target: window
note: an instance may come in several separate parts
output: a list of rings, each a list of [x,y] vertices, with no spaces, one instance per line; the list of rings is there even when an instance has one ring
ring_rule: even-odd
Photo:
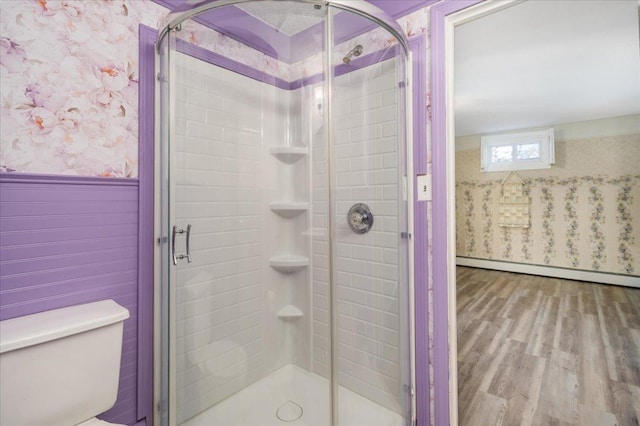
[[[481,168],[483,172],[550,168],[555,161],[554,142],[554,129],[547,130],[487,136],[481,137]]]

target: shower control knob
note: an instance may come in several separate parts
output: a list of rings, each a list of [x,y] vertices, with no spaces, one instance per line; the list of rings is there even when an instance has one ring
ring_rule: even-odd
[[[349,225],[354,232],[360,234],[368,232],[371,228],[373,224],[374,218],[373,214],[370,208],[365,204],[361,203],[357,203],[351,207],[348,213],[347,217]]]

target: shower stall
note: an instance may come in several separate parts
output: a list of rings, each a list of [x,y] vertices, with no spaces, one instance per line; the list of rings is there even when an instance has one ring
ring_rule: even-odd
[[[158,257],[161,294],[161,359],[160,421],[162,425],[276,426],[410,426],[413,417],[411,187],[407,184],[411,163],[408,44],[397,22],[366,1],[298,0],[219,0],[182,3],[182,8],[168,15],[158,38],[159,121],[160,135],[157,153]]]

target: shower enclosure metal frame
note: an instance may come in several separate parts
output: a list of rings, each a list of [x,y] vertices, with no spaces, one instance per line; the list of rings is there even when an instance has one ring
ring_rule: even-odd
[[[413,107],[411,86],[412,82],[412,60],[408,42],[401,28],[394,19],[378,8],[362,0],[294,0],[298,2],[349,12],[371,21],[394,36],[404,55],[405,63],[403,80],[405,84],[404,98],[405,102],[405,145],[406,174],[404,183],[399,183],[401,191],[405,191],[407,208],[406,214],[409,243],[407,247],[409,298],[409,343],[410,393],[411,425],[416,423],[415,360],[414,245],[411,238],[414,233],[414,207],[413,140]],[[218,8],[246,3],[265,2],[274,0],[205,0],[194,5],[188,5],[166,16],[158,33],[156,52],[159,56],[159,66],[171,75],[173,70],[167,56],[162,54],[164,48],[171,49],[169,33],[179,30],[183,22],[200,14]],[[338,337],[335,329],[337,298],[337,293],[332,283],[336,283],[336,270],[332,265],[333,254],[337,251],[335,238],[331,237],[329,241],[329,298],[330,302],[329,329],[331,354],[330,359],[330,411],[331,425],[338,425],[338,369],[336,365],[338,358]],[[169,267],[176,264],[175,246],[171,240],[175,240],[176,234],[186,233],[188,246],[189,231],[178,230],[173,225],[173,233],[169,230],[170,224],[161,221],[161,226],[168,228],[162,231],[159,242],[161,246],[161,302],[160,307],[163,328],[169,319]],[[168,363],[169,345],[172,338],[164,327],[161,338],[160,382],[161,394],[159,410],[161,425],[169,425],[171,420],[162,414],[167,412],[169,381],[172,366]],[[333,43],[327,42],[325,48],[325,70],[324,98],[327,104],[332,106],[333,56]],[[332,190],[335,186],[335,174],[331,160],[327,163],[330,184],[328,190],[329,202],[328,228],[330,237],[336,234],[334,214],[336,210],[336,197]],[[162,101],[160,107],[160,140],[164,141],[171,137],[169,119],[175,112],[169,102]],[[167,182],[159,180],[160,216],[168,217]],[[332,138],[332,112],[330,106],[323,117],[328,134],[329,158],[334,158]],[[328,40],[333,33],[333,13],[327,13],[324,30]],[[158,151],[161,159],[168,160],[170,156],[166,143],[162,142]],[[161,99],[167,100],[171,91],[171,83],[160,87]],[[158,81],[166,83],[166,75],[158,72]],[[169,166],[162,161],[159,168],[166,170]]]

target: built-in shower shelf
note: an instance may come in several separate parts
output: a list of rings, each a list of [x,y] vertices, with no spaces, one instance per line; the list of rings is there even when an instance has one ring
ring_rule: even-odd
[[[271,148],[271,154],[275,156],[282,161],[286,163],[293,163],[297,161],[308,153],[308,149],[305,147],[289,147],[283,146],[281,147],[275,147]]]
[[[277,316],[281,319],[285,321],[291,321],[299,319],[303,316],[303,312],[297,307],[293,305],[286,305],[278,311]]]
[[[291,218],[296,216],[308,210],[309,203],[305,202],[271,202],[270,205],[271,210],[279,215],[287,218]]]
[[[270,264],[272,268],[280,272],[289,273],[298,271],[306,268],[309,263],[309,259],[306,257],[294,255],[283,255],[281,256],[275,256],[270,259]]]

